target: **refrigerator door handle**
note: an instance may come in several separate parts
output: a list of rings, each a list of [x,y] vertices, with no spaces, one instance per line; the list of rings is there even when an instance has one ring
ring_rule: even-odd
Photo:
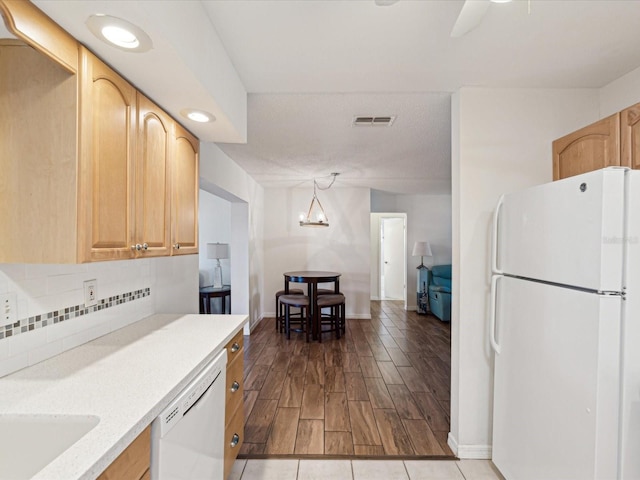
[[[498,280],[503,277],[500,275],[493,275],[491,279],[490,307],[490,321],[489,330],[490,328],[489,337],[491,346],[495,353],[499,355],[501,350],[501,348],[497,341],[496,336],[497,315],[496,310],[497,294],[498,284]]]
[[[498,200],[498,201],[494,210],[492,226],[492,234],[491,255],[492,263],[491,261],[492,274],[503,274],[504,272],[498,268],[498,223],[500,211],[504,200],[504,195],[501,195]]]

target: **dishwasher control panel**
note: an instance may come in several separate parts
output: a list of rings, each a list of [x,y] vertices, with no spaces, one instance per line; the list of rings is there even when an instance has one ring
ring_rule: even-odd
[[[190,409],[194,407],[215,381],[219,378],[222,371],[226,368],[227,356],[226,350],[223,350],[217,357],[206,366],[203,370],[169,405],[158,417],[160,433],[161,437],[167,434],[180,420]]]

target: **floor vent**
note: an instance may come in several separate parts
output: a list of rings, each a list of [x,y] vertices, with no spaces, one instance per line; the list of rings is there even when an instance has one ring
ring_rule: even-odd
[[[354,116],[352,126],[391,126],[395,120],[397,116]]]

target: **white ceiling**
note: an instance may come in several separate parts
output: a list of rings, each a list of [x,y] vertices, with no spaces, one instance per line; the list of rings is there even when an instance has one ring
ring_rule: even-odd
[[[374,0],[203,0],[201,5],[211,21],[196,28],[175,14],[195,2],[165,1],[34,0],[51,17],[111,63],[173,114],[184,101],[216,112],[220,92],[212,92],[217,82],[205,83],[192,72],[198,63],[184,57],[176,47],[181,35],[203,35],[205,26],[217,34],[248,93],[248,144],[220,143],[222,149],[264,186],[294,185],[336,171],[342,173],[335,185],[360,185],[391,192],[421,193],[450,191],[450,117],[449,94],[462,86],[557,88],[598,88],[640,66],[640,2],[636,0],[521,0],[506,4],[492,4],[479,27],[459,39],[448,36],[464,1],[460,0],[401,0],[389,7],[376,6]],[[83,23],[88,15],[99,10],[139,23],[154,39],[154,51],[128,58],[91,37]],[[394,126],[367,129],[351,127],[352,115],[398,115]],[[243,134],[220,134],[214,129],[224,127],[224,116],[220,126],[192,127],[203,141],[237,141]],[[210,52],[210,37],[202,36],[201,50],[189,54],[206,61]]]

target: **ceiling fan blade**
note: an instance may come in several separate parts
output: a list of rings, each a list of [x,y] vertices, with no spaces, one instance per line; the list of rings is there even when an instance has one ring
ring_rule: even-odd
[[[478,26],[490,6],[490,0],[466,0],[455,23],[450,36],[454,38],[461,37]]]

